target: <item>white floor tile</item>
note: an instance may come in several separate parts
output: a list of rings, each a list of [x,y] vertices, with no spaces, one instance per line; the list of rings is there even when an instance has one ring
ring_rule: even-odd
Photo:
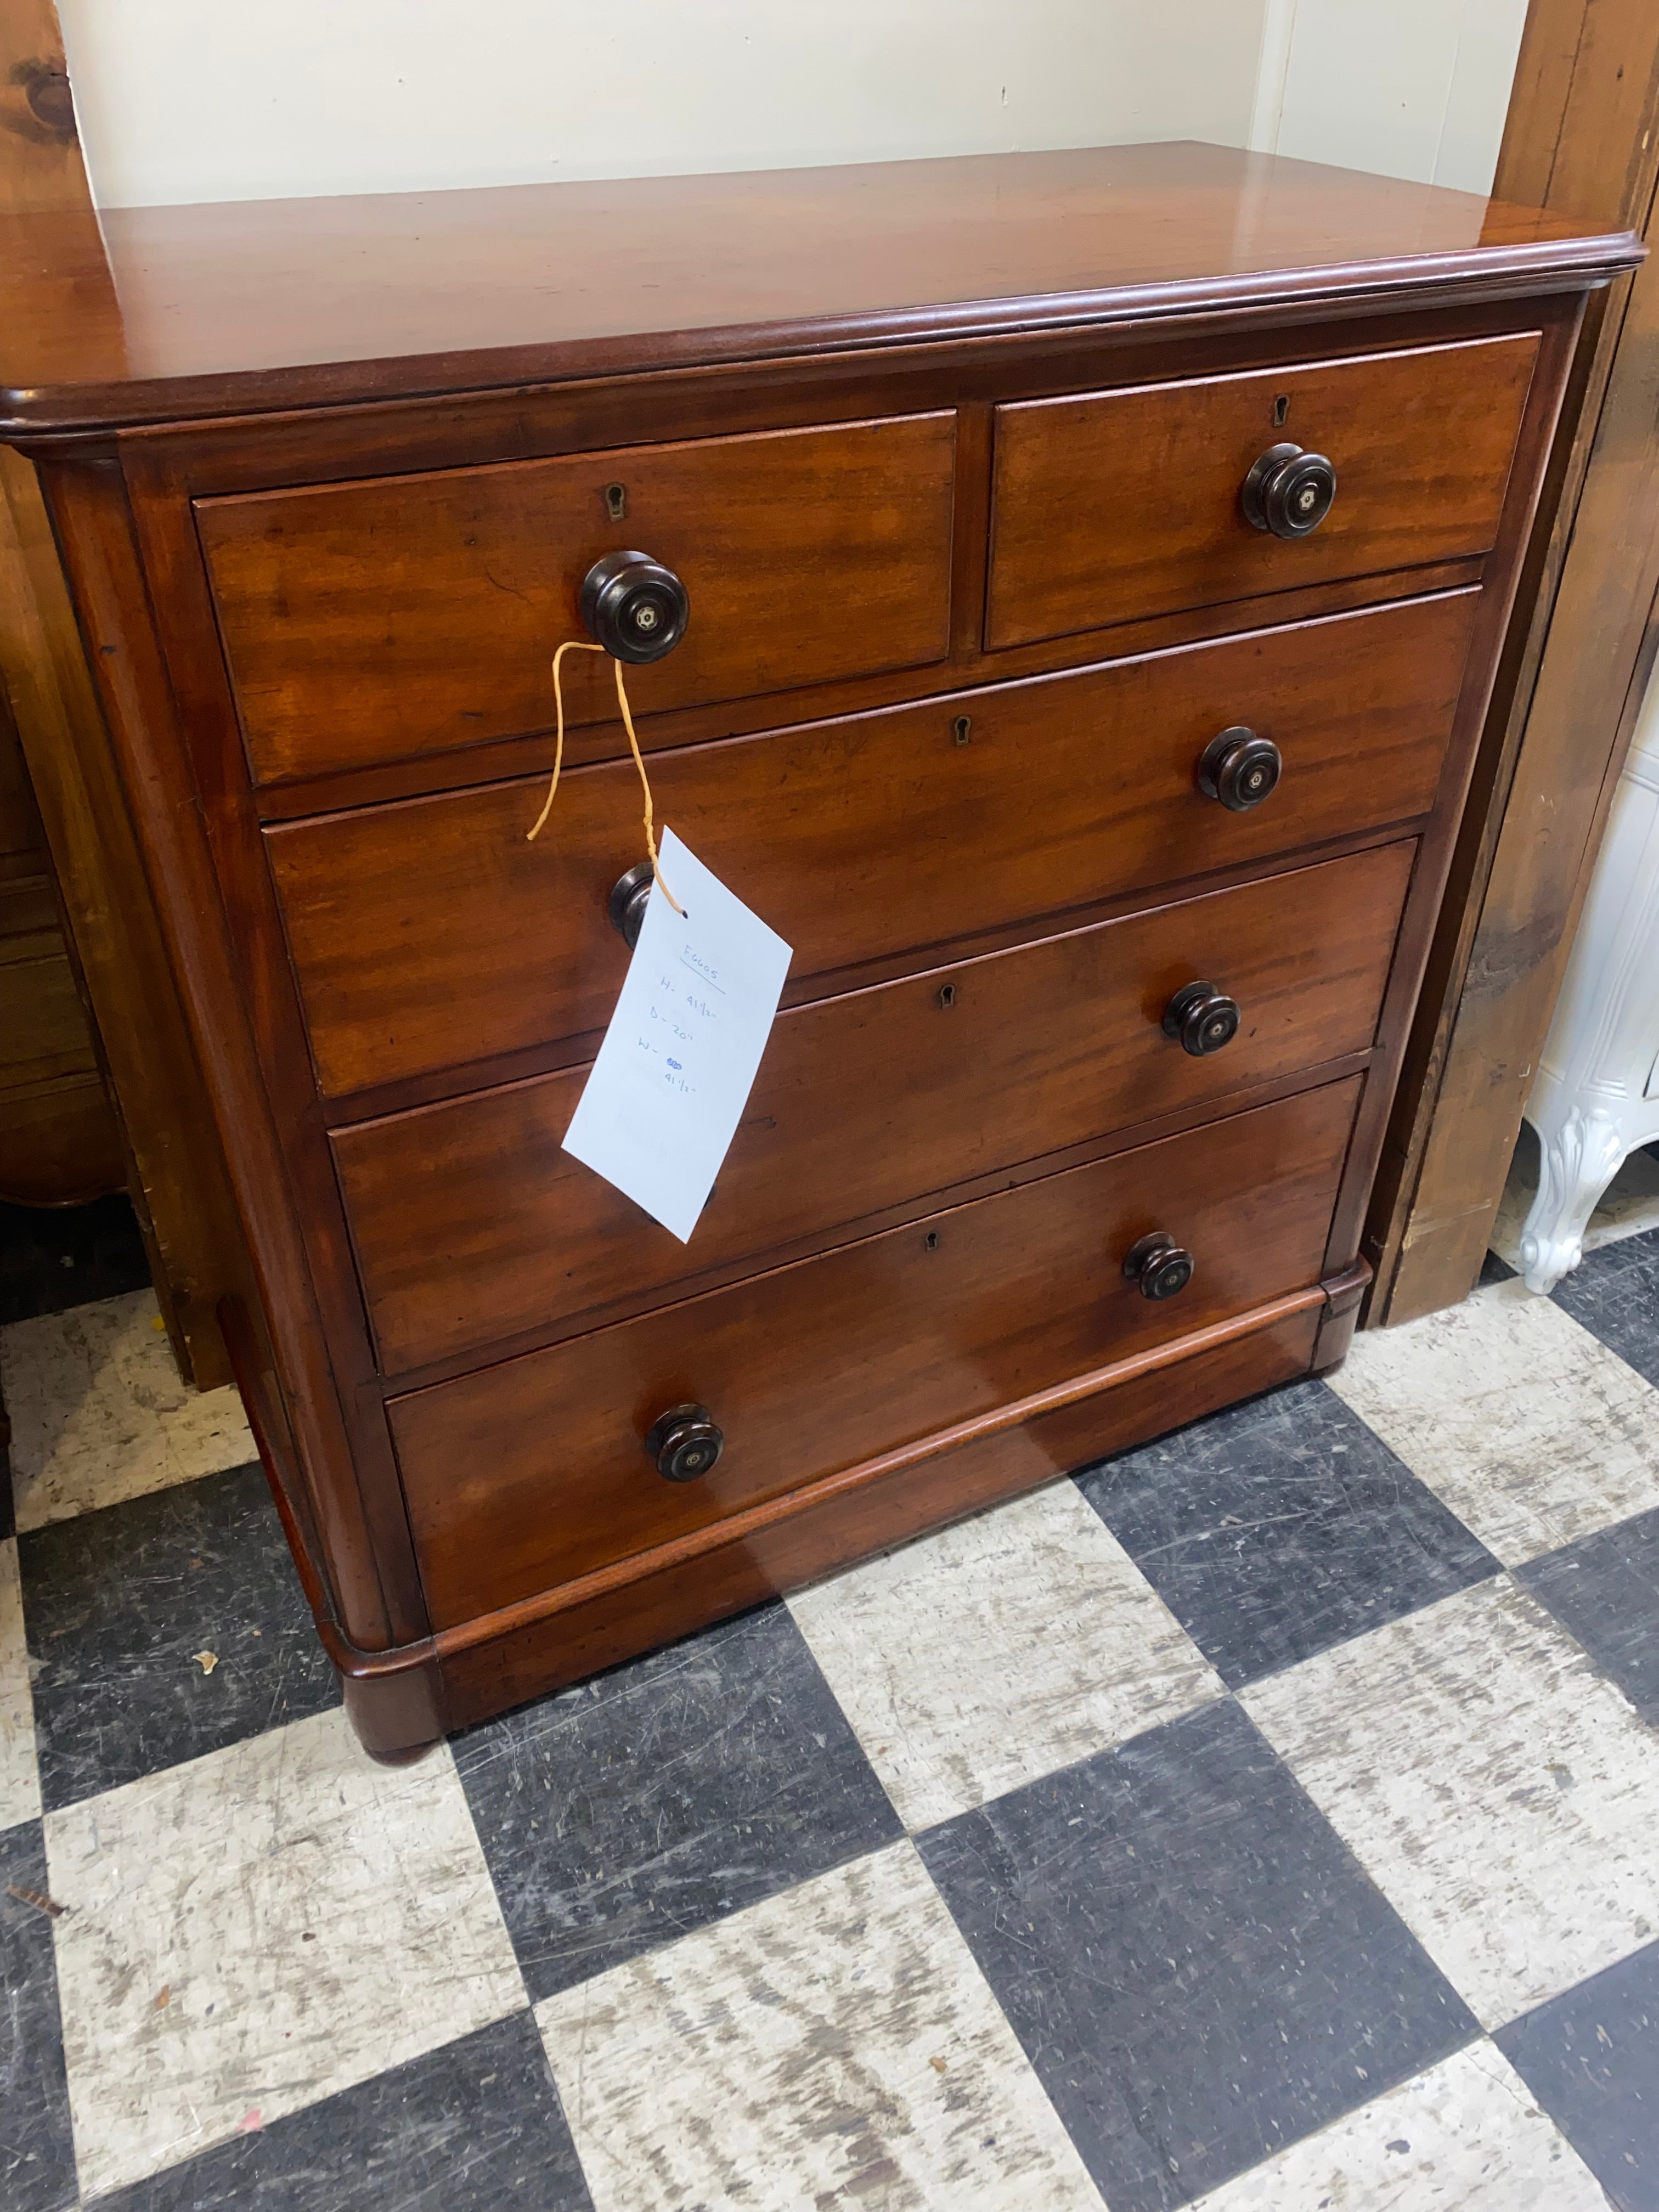
[[[1607,2212],[1607,2198],[1594,2178],[1496,2048],[1484,2043],[1467,2049],[1196,2202],[1191,2212]]]
[[[400,1771],[374,1766],[355,1744],[343,1714],[336,1709],[46,1816],[51,1893],[67,1911],[53,1923],[71,2107],[82,2188],[91,2197],[308,2104],[501,2016],[526,2002],[522,1982],[448,1750]]]
[[[1362,1333],[1329,1384],[1505,1565],[1516,1565],[1659,1504],[1659,1392],[1567,1315],[1515,1280],[1485,1287],[1461,1306],[1401,1328]]]
[[[1103,2212],[1098,2195],[912,1846],[902,1842],[546,2001],[536,2013],[598,2212],[807,2212],[835,2203],[898,2212]]]
[[[179,1382],[153,1293],[145,1290],[0,1328],[0,1383],[13,1423],[12,1462],[18,1528],[25,1530],[248,1462],[257,1455],[237,1394],[231,1386],[197,1394]]]
[[[1170,1719],[1222,1692],[1220,1680],[1077,1488],[1067,1480],[1028,1495],[794,1595],[792,1612],[902,1817],[917,1831]]]
[[[1659,1738],[1533,1597],[1504,1577],[1460,1594],[1315,1658],[1243,1693],[1244,1706],[1483,2023],[1492,2029],[1626,1955],[1659,1933]]]
[[[25,1637],[15,1540],[0,1541],[0,1831],[37,1816],[40,1808],[29,1667]]]

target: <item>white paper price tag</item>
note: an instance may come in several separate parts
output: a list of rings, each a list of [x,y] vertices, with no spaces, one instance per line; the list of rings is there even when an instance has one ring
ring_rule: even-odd
[[[662,874],[687,913],[683,920],[656,884],[614,1014],[564,1139],[562,1148],[623,1192],[684,1243],[689,1240],[742,1116],[774,1019],[793,951],[694,857],[671,830],[664,830],[659,853]]]

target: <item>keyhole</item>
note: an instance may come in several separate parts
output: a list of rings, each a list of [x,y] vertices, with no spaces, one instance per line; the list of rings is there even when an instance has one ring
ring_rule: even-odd
[[[926,1234],[925,1243],[927,1250],[933,1251],[939,1249],[940,1240],[938,1231],[930,1231]]]
[[[952,725],[953,742],[958,746],[964,746],[969,742],[972,726],[972,717],[966,715],[961,715],[954,719]]]
[[[612,483],[605,487],[605,495],[608,517],[611,520],[618,521],[625,519],[627,511],[627,492],[625,485],[620,483]]]
[[[1274,427],[1282,427],[1286,422],[1290,404],[1290,395],[1279,395],[1274,398],[1272,420]]]
[[[952,984],[948,983],[940,987],[938,994],[938,1003],[942,1008],[948,1009],[954,1006],[956,998],[956,987]]]

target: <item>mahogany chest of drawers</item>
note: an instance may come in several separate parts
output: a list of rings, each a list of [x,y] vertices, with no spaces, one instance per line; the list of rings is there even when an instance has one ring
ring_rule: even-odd
[[[1632,240],[1432,190],[1192,145],[398,198],[13,220],[1,322],[9,437],[37,459],[243,1218],[248,1283],[221,1316],[301,1572],[365,1743],[388,1757],[1004,1494],[1342,1357],[1364,1287],[1364,1211],[1588,292],[1635,260]],[[690,603],[684,637],[631,675],[658,813],[794,951],[781,1012],[708,1211],[684,1245],[561,1147],[629,958],[612,890],[643,859],[638,783],[598,655],[569,675],[567,771],[547,833],[529,842],[552,755],[551,652],[582,630],[580,587],[597,561],[630,550],[663,564]],[[692,1480],[661,1416],[702,1408]]]

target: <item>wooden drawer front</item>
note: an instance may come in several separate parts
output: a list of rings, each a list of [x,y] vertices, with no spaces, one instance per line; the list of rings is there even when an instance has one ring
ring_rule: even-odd
[[[1479,595],[1468,592],[799,730],[659,753],[651,763],[659,815],[792,945],[792,992],[847,966],[1423,814],[1433,803]],[[605,916],[610,886],[640,855],[637,777],[627,762],[575,771],[562,782],[552,834],[526,842],[544,787],[524,781],[288,824],[267,833],[322,1090],[330,1096],[603,1028],[615,1003],[629,955]],[[1286,763],[1279,789],[1256,810],[1234,814],[1198,791],[1194,763],[1217,731],[1242,720],[1279,743]],[[957,744],[953,724],[970,714],[968,743]]]
[[[712,1295],[391,1401],[388,1410],[434,1625],[450,1626],[920,1437],[1316,1281],[1359,1084],[1354,1079],[891,1231]],[[662,1409],[690,1401],[706,1404],[726,1432],[726,1452],[711,1476],[681,1486],[662,1480],[641,1449],[646,1428]],[[1163,1305],[1146,1301],[1121,1272],[1130,1244],[1154,1227],[1170,1230],[1195,1255],[1188,1290]]]
[[[947,651],[956,417],[947,412],[872,422],[630,449],[198,501],[198,517],[252,770],[260,781],[413,756],[553,726],[550,655],[562,639],[586,636],[576,604],[580,579],[604,552],[640,547],[676,570],[688,587],[692,614],[684,641],[661,662],[629,672],[630,696],[641,713],[932,661]],[[567,661],[568,711],[576,721],[617,713],[611,672],[593,655]],[[624,519],[608,519],[606,488],[620,483],[627,494]]]
[[[1170,611],[1486,552],[1492,545],[1539,340],[1534,334],[1002,407],[997,410],[992,557],[986,642],[999,648]],[[1326,520],[1307,538],[1287,541],[1252,527],[1240,505],[1242,483],[1265,450],[1283,441],[1326,454],[1337,471],[1337,497]]]
[[[580,1067],[337,1132],[335,1152],[383,1365],[393,1372],[482,1347],[517,1332],[658,1294],[702,1269],[738,1262],[1139,1122],[1370,1047],[1415,848],[1406,842],[799,1009],[781,1018],[714,1198],[686,1246],[559,1147],[588,1073]],[[1212,1057],[1192,1058],[1161,1029],[1162,1011],[1180,986],[1201,978],[1231,993],[1243,1009],[1239,1035]]]

